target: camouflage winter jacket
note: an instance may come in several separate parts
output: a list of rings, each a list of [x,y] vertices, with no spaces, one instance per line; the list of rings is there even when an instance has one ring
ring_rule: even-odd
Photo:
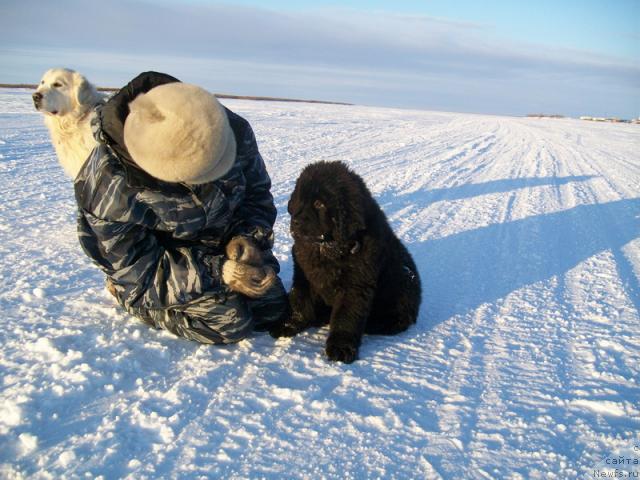
[[[120,303],[130,311],[179,308],[202,301],[202,297],[215,298],[229,293],[221,279],[220,269],[225,244],[235,235],[248,235],[254,237],[265,251],[270,249],[273,241],[272,228],[277,214],[270,191],[271,183],[249,122],[227,109],[227,114],[237,142],[237,156],[235,164],[225,176],[215,182],[199,185],[169,183],[155,179],[136,167],[124,146],[123,127],[128,111],[128,103],[139,94],[159,85],[177,80],[167,75],[149,72],[136,78],[98,110],[93,125],[95,135],[99,142],[75,180],[75,193],[79,211],[78,221],[79,239],[84,250],[112,280]],[[268,261],[279,272],[277,260],[267,254]]]

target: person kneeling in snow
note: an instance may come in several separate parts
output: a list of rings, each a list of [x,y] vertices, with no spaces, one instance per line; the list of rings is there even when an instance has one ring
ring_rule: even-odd
[[[99,143],[79,172],[74,184],[79,211],[78,221],[79,239],[84,251],[106,273],[108,289],[126,310],[153,327],[168,330],[181,337],[205,343],[230,343],[242,340],[252,329],[266,330],[274,323],[283,322],[289,312],[285,289],[278,277],[279,265],[271,251],[276,211],[270,191],[271,183],[249,122],[221,105],[213,95],[196,86],[183,83],[171,76],[147,71],[135,78],[98,110],[93,124],[94,134]]]

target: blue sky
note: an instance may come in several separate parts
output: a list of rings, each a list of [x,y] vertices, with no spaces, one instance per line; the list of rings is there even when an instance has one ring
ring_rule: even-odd
[[[536,112],[636,117],[640,114],[640,0],[481,1],[339,1],[278,0],[267,2],[241,0],[230,3],[195,0],[106,0],[98,4],[77,0],[11,0],[3,2],[0,32],[0,82],[35,82],[50,66],[67,66],[83,72],[98,85],[120,86],[141,71],[151,69],[163,71],[216,92],[320,99],[393,107],[517,115]]]
[[[284,11],[312,11],[324,8],[350,8],[366,11],[374,10],[408,14],[417,14],[487,26],[503,39],[588,50],[611,55],[638,59],[640,55],[640,0],[537,0],[532,2],[498,0],[461,0],[453,1],[417,0],[405,1],[357,0],[331,1],[311,0],[279,0],[267,2],[260,2],[249,0],[236,0],[235,5],[265,6]],[[202,0],[183,0],[185,4],[207,4]]]

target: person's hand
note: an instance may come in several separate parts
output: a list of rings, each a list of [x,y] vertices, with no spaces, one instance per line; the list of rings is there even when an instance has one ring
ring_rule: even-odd
[[[255,266],[263,266],[263,257],[261,251],[252,238],[241,236],[236,236],[230,240],[226,247],[226,254],[228,259],[240,263]]]
[[[252,298],[257,298],[265,294],[273,284],[277,278],[273,269],[268,266],[254,266],[229,259],[224,262],[222,269],[222,278],[225,284],[227,284],[231,290],[245,295]]]
[[[231,290],[253,298],[261,297],[269,290],[277,278],[274,270],[270,266],[264,266],[262,251],[251,237],[235,236],[227,245],[225,249],[227,260],[223,263],[222,276],[224,283],[228,285]]]

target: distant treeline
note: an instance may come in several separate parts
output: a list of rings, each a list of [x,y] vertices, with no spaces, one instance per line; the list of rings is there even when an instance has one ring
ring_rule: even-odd
[[[600,122],[619,123],[625,123],[640,124],[640,118],[628,120],[615,117],[600,117],[582,116],[578,118],[581,120]],[[539,118],[555,118],[559,119],[566,118],[565,116],[556,114],[550,114],[535,113],[531,114],[527,114],[526,117]]]
[[[246,96],[226,94],[214,93],[217,98],[232,99],[250,100],[269,101],[290,102],[307,103],[326,104],[337,105],[354,105],[349,103],[315,100],[295,99],[275,97],[255,96]],[[0,88],[13,88],[36,89],[38,85],[34,84],[6,84],[0,83]],[[119,90],[119,88],[107,87],[97,87],[97,90],[103,92],[115,92]]]

